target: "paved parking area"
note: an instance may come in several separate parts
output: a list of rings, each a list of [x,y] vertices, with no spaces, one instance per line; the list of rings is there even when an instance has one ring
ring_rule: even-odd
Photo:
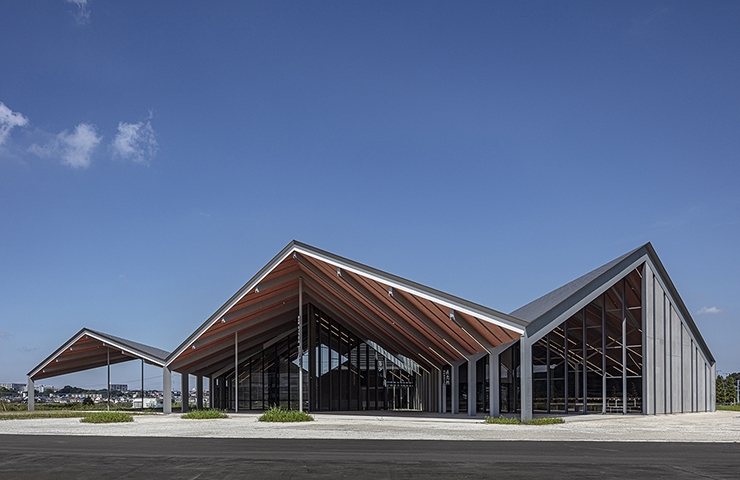
[[[229,478],[378,478],[403,479],[426,478],[571,478],[586,479],[621,478],[682,479],[705,478],[737,478],[740,467],[740,445],[735,443],[664,443],[606,442],[536,442],[381,440],[255,439],[130,437],[0,435],[0,478],[58,479],[63,478],[155,478],[160,479]]]
[[[647,416],[588,415],[567,417],[564,424],[540,426],[514,425],[491,425],[483,423],[483,418],[470,418],[463,415],[445,415],[391,412],[364,413],[355,415],[337,414],[315,414],[315,422],[283,424],[257,422],[258,414],[232,414],[229,419],[207,420],[183,420],[178,414],[136,416],[134,422],[123,424],[83,424],[77,419],[33,419],[0,421],[0,435],[68,435],[83,436],[213,438],[391,440],[558,441],[685,442],[740,442],[740,412],[718,411],[711,413]]]

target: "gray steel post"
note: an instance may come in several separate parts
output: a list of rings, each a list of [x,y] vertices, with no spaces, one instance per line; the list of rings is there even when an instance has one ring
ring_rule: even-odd
[[[587,370],[588,336],[587,332],[586,309],[585,306],[582,310],[583,327],[582,350],[582,394],[583,400],[582,413],[587,415],[587,397],[588,393],[587,386]]]
[[[171,414],[172,402],[171,375],[171,372],[166,366],[162,368],[163,374],[163,414]]]
[[[625,285],[626,281],[623,277],[622,282],[621,300],[622,306],[622,392],[623,414],[627,414],[627,370],[626,365],[627,359],[626,338],[626,331],[627,327],[626,318],[626,310]]]
[[[185,372],[181,372],[181,412],[185,413],[189,411],[189,374]]]
[[[143,411],[144,407],[144,401],[145,393],[144,395],[145,390],[144,381],[144,361],[145,360],[141,359],[141,408]]]
[[[459,414],[459,368],[460,362],[454,362],[451,367],[451,414]]]
[[[446,413],[445,410],[446,405],[445,404],[445,399],[446,387],[444,381],[443,368],[440,368],[438,372],[438,384],[439,392],[438,390],[439,406],[439,413]]]
[[[33,411],[35,408],[35,387],[33,379],[29,375],[27,383],[27,405],[28,411]]]
[[[302,277],[299,277],[299,304],[298,327],[298,364],[299,368],[298,371],[299,411],[303,412],[303,341],[302,328],[303,306],[303,281]]]
[[[209,393],[208,397],[209,403],[209,408],[212,409],[214,408],[214,378],[212,375],[209,377]]]
[[[110,410],[110,404],[111,394],[110,390],[111,386],[110,371],[110,349],[106,347],[107,357],[107,410]]]
[[[235,408],[235,413],[238,413],[239,403],[239,397],[238,393],[239,385],[239,379],[238,356],[238,332],[235,332],[235,382],[234,380],[235,402],[234,404]]]
[[[520,417],[522,421],[527,421],[531,420],[533,415],[532,394],[532,387],[533,379],[531,345],[525,333],[520,340],[520,353],[521,357],[520,366],[520,383],[521,405],[521,415]]]
[[[199,411],[203,409],[203,375],[196,375],[196,407]]]
[[[477,412],[477,355],[474,356],[468,357],[467,364],[467,388],[468,392],[467,397],[468,416],[475,416]]]
[[[602,293],[602,328],[601,332],[602,336],[602,414],[607,414],[607,372],[606,349],[606,340],[607,336],[606,327],[606,293]]]
[[[490,394],[490,416],[495,417],[500,417],[500,352],[498,348],[497,350],[492,351],[489,357],[489,374],[490,384],[489,388]]]

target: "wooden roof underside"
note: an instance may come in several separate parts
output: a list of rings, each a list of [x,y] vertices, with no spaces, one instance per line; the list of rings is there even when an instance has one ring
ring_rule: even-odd
[[[262,349],[263,344],[278,336],[297,329],[299,278],[303,280],[304,304],[309,302],[345,324],[360,336],[377,343],[392,353],[410,358],[427,370],[444,366],[517,339],[520,333],[458,311],[451,312],[447,307],[404,289],[392,288],[382,282],[335,266],[314,257],[293,251],[222,315],[200,333],[167,364],[170,369],[191,374],[209,376],[228,368],[234,362],[235,340],[238,336],[239,359],[245,359]]]

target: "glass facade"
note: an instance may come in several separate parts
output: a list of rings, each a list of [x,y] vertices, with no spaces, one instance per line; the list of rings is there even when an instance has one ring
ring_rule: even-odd
[[[393,355],[377,344],[358,335],[342,321],[327,314],[312,304],[306,304],[303,335],[304,349],[299,363],[297,332],[286,333],[274,339],[239,364],[239,410],[262,410],[274,405],[294,409],[298,408],[298,365],[304,369],[304,408],[313,411],[394,410],[422,410],[425,396],[420,367],[405,357]],[[532,395],[533,413],[642,413],[642,373],[643,357],[642,334],[642,279],[637,268],[532,345]],[[442,368],[443,387],[446,391],[444,410],[452,411],[452,367],[457,369],[459,412],[467,411],[469,402],[475,402],[476,412],[487,412],[491,393],[488,356],[484,355],[474,363]],[[500,413],[517,413],[521,411],[521,371],[520,342],[515,342],[498,356]],[[234,372],[215,380],[215,406],[234,409]],[[475,368],[475,399],[469,396],[468,371]]]
[[[532,346],[533,374],[533,412],[583,413],[592,412],[615,413],[640,413],[642,409],[642,297],[641,292],[642,280],[639,270],[634,270],[593,301],[550,332]],[[504,385],[502,376],[502,411]],[[502,375],[504,362],[502,354]]]
[[[289,409],[298,409],[299,395],[299,364],[303,366],[305,408],[314,411],[339,411],[393,409],[398,410],[422,410],[421,395],[417,390],[420,374],[419,366],[409,359],[389,353],[379,345],[369,340],[364,340],[343,324],[311,304],[304,306],[305,319],[303,330],[304,348],[301,362],[298,361],[298,332],[283,335],[261,350],[239,363],[239,410],[264,410],[274,405]],[[234,409],[234,370],[215,380],[214,404],[223,408]]]

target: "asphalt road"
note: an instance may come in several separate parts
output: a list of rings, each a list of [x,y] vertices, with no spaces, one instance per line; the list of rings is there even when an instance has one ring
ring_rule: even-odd
[[[740,478],[740,444],[660,443],[437,441],[319,440],[285,439],[232,439],[0,435],[0,478],[30,478],[37,479],[84,478],[179,479],[212,478],[389,478],[397,479],[418,478],[633,478]]]

